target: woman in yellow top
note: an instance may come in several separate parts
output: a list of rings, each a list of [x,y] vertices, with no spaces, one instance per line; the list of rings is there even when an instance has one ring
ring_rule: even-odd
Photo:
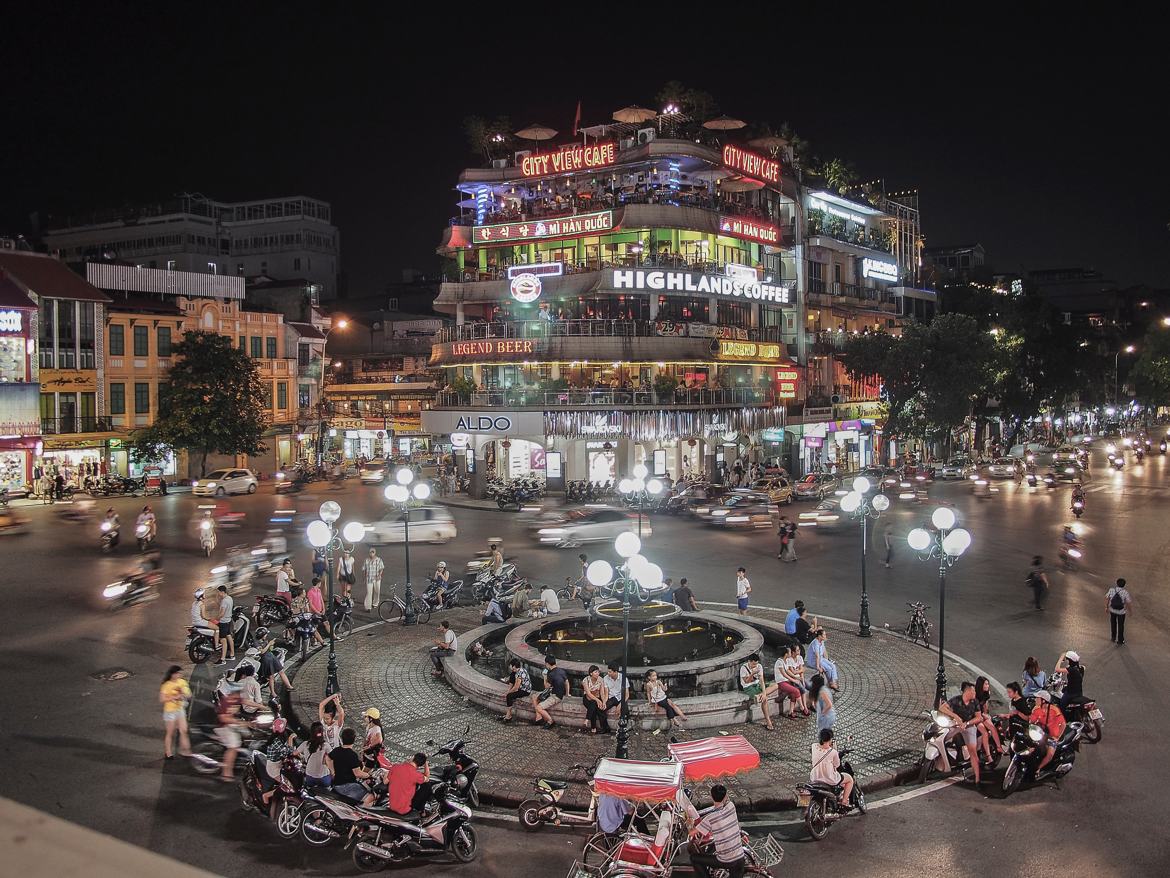
[[[159,700],[162,705],[165,728],[164,751],[166,760],[173,758],[173,742],[177,729],[180,740],[180,753],[184,756],[191,756],[186,713],[186,703],[191,699],[191,692],[188,683],[181,675],[181,667],[173,664],[167,671],[160,688]]]

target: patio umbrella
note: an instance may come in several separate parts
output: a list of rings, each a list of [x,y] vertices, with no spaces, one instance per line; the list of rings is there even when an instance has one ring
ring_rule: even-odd
[[[748,141],[748,145],[768,151],[772,155],[776,155],[778,152],[789,144],[788,140],[782,137],[775,135],[769,135],[758,137]]]
[[[733,179],[721,181],[720,185],[722,190],[726,192],[740,192],[756,190],[763,188],[765,184],[763,182],[743,177],[739,177]]]
[[[685,173],[686,177],[691,180],[704,181],[715,181],[732,174],[732,172],[724,168],[708,168]]]
[[[525,128],[515,132],[515,136],[526,140],[539,141],[547,140],[555,137],[558,131],[549,127],[538,123],[534,123]]]
[[[612,118],[616,121],[626,123],[639,123],[655,119],[658,115],[656,111],[635,105],[631,105],[616,111],[612,114]]]
[[[702,127],[711,130],[733,130],[745,128],[747,123],[741,120],[724,115],[707,121],[703,123]]]

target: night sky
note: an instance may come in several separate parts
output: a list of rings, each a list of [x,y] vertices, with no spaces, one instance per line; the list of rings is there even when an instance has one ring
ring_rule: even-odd
[[[476,163],[461,129],[465,115],[509,115],[516,129],[537,120],[569,136],[578,99],[585,125],[631,103],[654,107],[658,88],[672,78],[713,93],[724,112],[749,121],[789,122],[819,156],[847,158],[865,178],[884,177],[890,190],[918,187],[927,246],[981,242],[993,267],[1006,271],[1069,266],[1095,267],[1122,285],[1170,286],[1170,180],[1166,160],[1166,47],[1146,47],[1136,19],[1121,29],[1089,20],[970,23],[852,19],[847,5],[823,21],[799,20],[771,4],[751,16],[749,4],[693,8],[672,28],[633,6],[612,20],[616,5],[528,4],[492,6],[495,18],[472,21],[454,4],[432,22],[410,15],[319,15],[326,6],[86,4],[87,12],[50,4],[26,4],[30,11],[4,19],[0,91],[5,129],[0,138],[0,235],[28,232],[33,211],[44,216],[159,199],[187,190],[227,201],[301,194],[330,200],[342,238],[341,262],[352,294],[375,292],[407,267],[434,270],[434,247],[457,198],[452,189],[460,168]],[[989,15],[992,7],[971,7],[968,15]]]

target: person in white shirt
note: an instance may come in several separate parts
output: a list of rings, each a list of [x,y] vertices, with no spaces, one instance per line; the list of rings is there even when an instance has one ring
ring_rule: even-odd
[[[541,590],[539,604],[541,605],[542,615],[549,615],[558,614],[561,610],[559,599],[551,586],[547,585]]]
[[[291,606],[292,597],[290,584],[295,582],[291,560],[286,558],[282,564],[276,575],[276,597]]]
[[[384,569],[384,563],[372,546],[368,552],[368,556],[364,564],[366,579],[366,594],[364,604],[365,609],[369,611],[380,603],[380,587]]]
[[[1106,606],[1110,621],[1111,640],[1118,645],[1123,645],[1125,641],[1125,623],[1131,604],[1131,596],[1126,587],[1126,581],[1123,577],[1116,580],[1116,585],[1108,590],[1106,597]]]
[[[843,786],[839,802],[842,807],[848,806],[855,779],[850,775],[840,771],[840,756],[833,744],[833,730],[825,727],[819,734],[818,742],[811,745],[812,768],[810,772],[810,782]]]
[[[337,561],[336,578],[339,583],[342,596],[348,598],[352,586],[356,581],[355,571],[356,567],[356,561],[352,553],[348,549],[344,549]]]
[[[202,613],[203,589],[197,589],[194,593],[194,599],[190,609],[190,622],[193,627],[207,627],[207,622],[203,617]]]
[[[227,586],[222,585],[217,588],[221,594],[220,601],[221,608],[218,627],[220,643],[220,663],[225,662],[230,657],[235,658],[235,647],[232,629],[234,602],[233,598],[227,593]]]
[[[739,615],[746,615],[749,603],[749,597],[751,590],[751,585],[746,575],[746,571],[744,567],[737,568],[736,590],[737,604]]]
[[[434,667],[433,676],[442,676],[442,658],[455,655],[458,649],[458,639],[447,620],[443,620],[439,627],[440,637],[433,641],[434,645],[430,651],[430,657]]]

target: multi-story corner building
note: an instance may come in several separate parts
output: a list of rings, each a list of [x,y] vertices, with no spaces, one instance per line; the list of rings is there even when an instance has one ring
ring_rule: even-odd
[[[107,413],[103,353],[108,296],[53,257],[24,251],[0,251],[0,272],[5,276],[9,299],[2,350],[9,375],[25,377],[3,390],[5,413],[0,419],[0,466],[8,483],[13,483],[21,466],[28,481],[39,471],[58,469],[71,476],[84,464],[97,466],[106,457],[111,440],[118,438]],[[28,399],[37,401],[37,416],[29,418]],[[34,304],[36,310],[30,313],[16,291]],[[18,349],[25,344],[23,368]]]
[[[41,427],[39,412],[39,382],[36,352],[36,320],[38,308],[23,286],[0,268],[0,490],[13,497],[23,495],[32,477],[34,461],[42,452]]]
[[[430,450],[431,437],[422,433],[421,413],[433,407],[437,390],[436,373],[428,365],[433,340],[444,322],[440,318],[381,311],[349,316],[346,330],[333,333],[329,341],[330,360],[325,387],[333,436],[330,447],[343,452],[347,458],[410,454]]]
[[[99,212],[52,222],[43,240],[52,253],[71,263],[111,259],[150,268],[217,275],[305,278],[326,298],[336,295],[340,253],[339,231],[333,224],[330,203],[300,195],[246,202],[220,202],[199,195],[185,194],[167,202]]]
[[[135,429],[151,425],[157,416],[173,360],[172,349],[186,331],[214,332],[225,336],[255,360],[264,388],[269,429],[264,438],[269,452],[250,461],[246,456],[212,463],[251,467],[266,472],[298,457],[301,437],[312,420],[311,400],[303,407],[299,373],[301,331],[286,323],[281,313],[251,309],[245,303],[245,278],[92,263],[86,266],[88,279],[109,296],[104,370],[110,420],[120,439],[126,441]],[[112,471],[137,475],[138,469],[119,442],[110,452]],[[182,477],[192,475],[181,453],[164,461],[165,473]],[[310,356],[313,344],[323,348],[323,338],[307,343]]]
[[[654,473],[714,472],[724,459],[765,444],[785,423],[785,401],[796,398],[801,374],[791,356],[803,327],[798,310],[796,239],[800,194],[775,157],[729,144],[720,148],[665,137],[650,123],[603,125],[584,130],[584,141],[539,153],[522,152],[500,166],[464,170],[457,186],[469,208],[451,222],[439,247],[449,267],[434,308],[455,318],[455,325],[438,333],[429,365],[443,369],[446,388],[421,420],[425,433],[450,436],[477,492],[485,476],[546,472],[554,486],[562,479],[610,480],[622,477],[641,461]]]

